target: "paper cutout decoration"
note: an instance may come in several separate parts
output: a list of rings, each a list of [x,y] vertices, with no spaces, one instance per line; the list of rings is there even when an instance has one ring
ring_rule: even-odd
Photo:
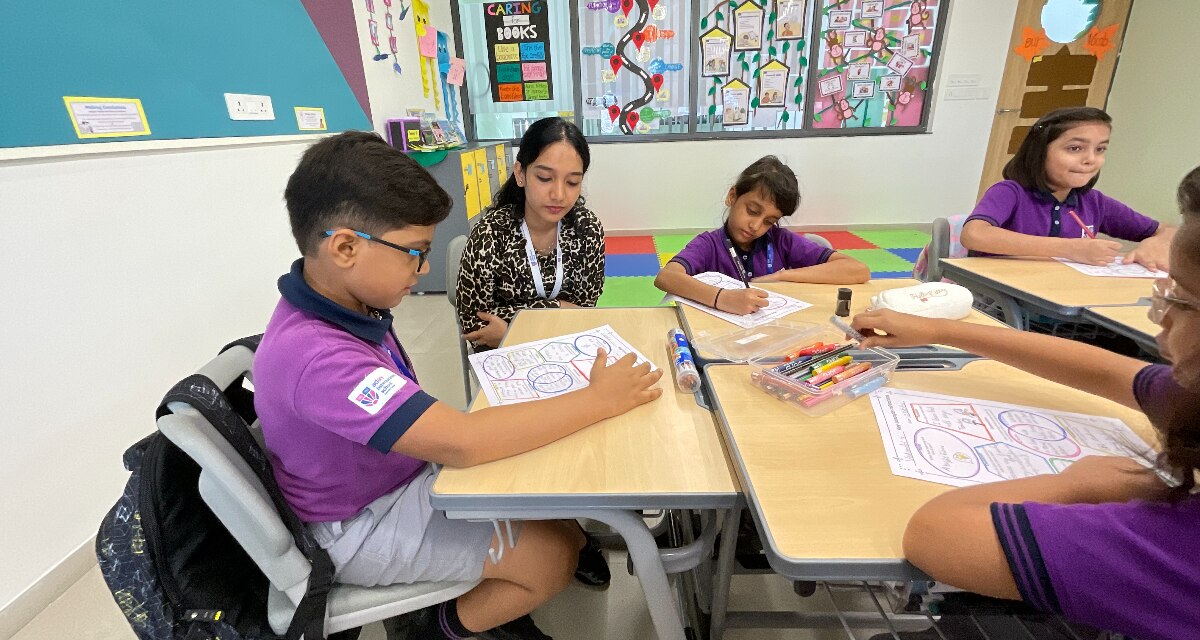
[[[429,24],[429,8],[428,3],[424,0],[412,0],[412,9],[414,17],[414,26],[415,34],[419,43],[421,38],[425,36],[427,30],[425,26]],[[431,74],[428,65],[421,59],[420,63],[422,79],[422,84],[424,97],[429,98],[431,90]]]
[[[734,50],[741,51],[748,51],[759,50],[762,45],[764,11],[762,7],[751,0],[746,0],[735,9],[733,18],[735,31]]]
[[[780,61],[774,59],[760,67],[758,87],[759,107],[786,107],[787,80],[789,72],[789,67]]]
[[[659,91],[663,83],[664,79],[663,75],[660,73],[651,75],[651,81],[654,87],[656,92]]]
[[[615,74],[621,68],[623,61],[620,55],[613,55],[610,59],[610,66]]]
[[[1035,30],[1029,27],[1023,27],[1022,39],[1022,43],[1013,49],[1017,54],[1025,58],[1027,61],[1032,62],[1034,57],[1038,55],[1051,44],[1045,33],[1044,29]]]
[[[1040,16],[1041,24],[1048,38],[1057,43],[1068,44],[1076,41],[1093,25],[1098,15],[1100,7],[1100,0],[1048,0],[1043,7]]]
[[[631,128],[636,128],[640,119],[639,113],[636,111],[631,111],[626,114],[626,120],[630,127]]]
[[[427,58],[437,58],[437,36],[438,32],[435,28],[427,27],[424,35],[418,38],[419,48],[420,55]]]
[[[1099,60],[1102,60],[1105,53],[1114,49],[1116,35],[1119,25],[1115,23],[1101,29],[1096,27],[1092,27],[1087,37],[1087,41],[1084,45],[1084,49],[1093,55]]]
[[[456,86],[463,86],[465,77],[465,62],[463,58],[451,58],[450,65],[450,69],[447,74],[447,83]]]
[[[778,32],[776,36],[777,40],[797,40],[804,37],[805,16],[806,12],[805,0],[779,0],[776,5],[778,28]]]
[[[611,121],[615,121],[619,116],[621,112],[621,109],[618,105],[614,104],[608,107],[608,112]]]
[[[735,78],[722,87],[722,100],[723,108],[722,117],[723,125],[727,126],[734,125],[746,125],[749,120],[750,87],[745,82]]]
[[[728,74],[730,67],[731,45],[733,37],[730,33],[719,28],[713,28],[700,36],[703,65],[702,70],[702,76],[707,77],[724,76]]]

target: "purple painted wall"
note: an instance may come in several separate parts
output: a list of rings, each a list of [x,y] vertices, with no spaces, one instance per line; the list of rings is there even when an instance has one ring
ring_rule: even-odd
[[[317,29],[368,119],[372,117],[352,0],[301,0],[306,10]]]

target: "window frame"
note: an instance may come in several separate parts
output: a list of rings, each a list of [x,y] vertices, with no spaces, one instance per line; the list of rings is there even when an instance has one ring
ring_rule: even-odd
[[[700,82],[695,70],[701,58],[699,32],[692,34],[688,48],[689,100],[688,132],[621,135],[612,134],[587,136],[589,144],[677,142],[867,136],[928,134],[935,105],[935,91],[945,34],[954,0],[940,0],[938,7],[938,22],[934,30],[934,40],[931,50],[925,104],[919,125],[887,127],[817,128],[811,126],[811,114],[816,98],[813,88],[818,80],[820,45],[819,32],[820,16],[810,15],[805,36],[810,63],[805,70],[804,127],[789,129],[713,132],[696,130],[698,114],[693,112]],[[579,6],[584,0],[568,0],[571,46],[571,71],[573,79],[581,77],[581,43],[579,33]],[[465,130],[468,139],[487,144],[506,142],[518,147],[521,138],[478,140],[474,117],[465,87],[458,87]],[[573,112],[572,122],[581,127],[583,100],[581,83],[576,80],[572,82]],[[460,2],[450,0],[456,45],[462,41]],[[694,26],[701,9],[701,0],[686,0]],[[809,0],[808,11],[814,15],[825,0]],[[562,0],[543,0],[547,2]]]

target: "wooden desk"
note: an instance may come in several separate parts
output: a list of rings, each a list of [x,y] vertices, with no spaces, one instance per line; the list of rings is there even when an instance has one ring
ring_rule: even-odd
[[[434,507],[457,508],[585,504],[596,507],[637,508],[731,507],[738,491],[712,414],[696,404],[693,395],[680,392],[674,384],[665,349],[667,331],[679,323],[674,309],[660,307],[628,309],[575,309],[523,310],[515,319],[502,344],[511,345],[584,330],[608,324],[666,373],[659,384],[664,396],[623,415],[602,422],[533,451],[467,469],[444,468],[433,487]],[[471,407],[473,411],[490,405],[481,392]]]
[[[1149,320],[1147,313],[1149,309],[1149,305],[1132,305],[1130,306],[1110,306],[1088,307],[1083,310],[1082,317],[1087,320],[1121,335],[1126,336],[1133,340],[1148,353],[1158,356],[1159,351],[1155,336],[1161,331],[1160,327]]]
[[[443,468],[431,489],[431,504],[456,519],[551,519],[583,517],[607,523],[625,539],[660,640],[684,640],[684,633],[655,540],[639,515],[627,510],[680,508],[723,510],[738,507],[739,490],[712,414],[696,404],[694,396],[680,392],[674,384],[665,348],[667,331],[680,323],[675,309],[662,307],[625,309],[565,309],[523,310],[516,316],[502,344],[509,345],[580,331],[608,324],[666,373],[659,384],[665,392],[659,399],[617,417],[608,419],[533,451],[467,469]],[[472,410],[487,406],[486,396],[478,393]],[[705,557],[712,551],[709,537]]]
[[[919,284],[915,279],[902,278],[873,280],[863,284],[851,285],[806,284],[796,283],[769,283],[755,286],[801,300],[814,305],[786,316],[784,321],[826,324],[836,310],[837,290],[840,286],[847,286],[854,292],[851,301],[851,316],[866,310],[869,306],[872,297],[882,291]],[[736,326],[717,317],[688,305],[679,306],[685,324],[684,328],[690,339],[705,332],[719,332],[739,329]],[[1002,322],[973,309],[965,321],[992,326],[1006,326]],[[712,360],[711,354],[706,354],[697,347],[697,357]]]
[[[1099,305],[1133,305],[1150,295],[1151,281],[1143,278],[1116,278],[1087,276],[1053,259],[1026,257],[992,257],[944,259],[940,261],[944,276],[976,292],[1009,297],[1017,302],[1028,311],[1069,319],[1079,318],[1084,307]],[[1027,322],[1019,309],[1011,312],[1020,318],[1019,328],[1027,328]]]
[[[952,487],[892,475],[869,399],[861,399],[819,418],[810,418],[751,385],[747,365],[713,364],[705,368],[716,397],[718,416],[746,498],[760,526],[771,565],[777,572],[794,579],[856,579],[912,580],[923,576],[902,558],[902,535],[909,518],[921,504]],[[891,386],[1120,418],[1149,443],[1156,442],[1150,424],[1140,412],[1036,377],[994,361],[981,360],[968,363],[960,372],[897,372]]]

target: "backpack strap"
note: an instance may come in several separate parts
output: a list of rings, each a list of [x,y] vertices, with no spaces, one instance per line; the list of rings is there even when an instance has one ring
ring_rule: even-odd
[[[289,640],[297,640],[302,634],[306,640],[324,640],[324,624],[328,594],[334,578],[333,564],[326,551],[318,545],[307,527],[296,515],[282,494],[276,482],[268,459],[250,432],[246,421],[236,412],[223,393],[211,379],[199,374],[193,374],[176,384],[166,395],[158,408],[156,418],[171,413],[167,405],[172,402],[183,402],[200,412],[222,435],[253,471],[266,490],[283,522],[293,537],[298,547],[312,565],[306,592],[298,605],[286,635]],[[261,336],[231,342],[224,350],[240,345],[255,349]]]
[[[219,354],[229,350],[237,346],[246,346],[250,351],[255,352],[260,344],[264,334],[260,334],[241,338],[226,345],[220,349]]]

